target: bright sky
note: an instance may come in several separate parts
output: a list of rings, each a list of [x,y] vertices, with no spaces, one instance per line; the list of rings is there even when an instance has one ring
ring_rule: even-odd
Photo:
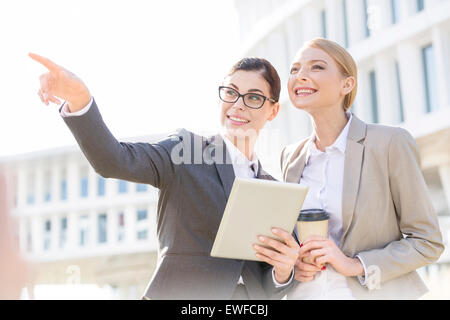
[[[182,127],[201,133],[215,130],[219,125],[217,87],[232,64],[239,59],[239,41],[237,17],[232,0],[169,0],[159,1],[137,0],[39,0],[0,1],[0,39],[1,43],[0,60],[0,156],[12,155],[65,145],[72,145],[76,142],[58,114],[56,105],[47,106],[41,103],[37,93],[39,86],[39,76],[47,70],[28,57],[28,52],[33,52],[47,57],[78,75],[89,88],[96,100],[104,119],[116,138],[138,136],[166,132]]]

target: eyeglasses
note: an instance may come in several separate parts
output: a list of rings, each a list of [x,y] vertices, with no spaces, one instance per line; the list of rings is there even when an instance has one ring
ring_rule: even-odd
[[[274,99],[265,97],[265,96],[259,94],[253,93],[240,94],[238,91],[232,88],[224,86],[219,86],[219,96],[222,101],[229,103],[235,103],[238,99],[242,97],[244,105],[250,108],[254,109],[258,109],[262,107],[266,100],[268,100],[273,103],[277,102]]]

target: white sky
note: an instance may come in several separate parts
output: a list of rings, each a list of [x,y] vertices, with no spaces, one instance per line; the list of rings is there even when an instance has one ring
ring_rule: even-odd
[[[137,0],[38,0],[0,1],[0,156],[23,153],[65,145],[72,145],[76,142],[58,114],[56,105],[44,106],[38,96],[39,76],[47,70],[29,58],[27,52],[33,52],[47,57],[78,75],[86,84],[95,98],[105,121],[112,132],[118,138],[161,133],[184,127],[197,132],[214,131],[219,125],[217,87],[232,64],[239,59],[239,42],[237,17],[232,0],[169,0],[159,1]]]

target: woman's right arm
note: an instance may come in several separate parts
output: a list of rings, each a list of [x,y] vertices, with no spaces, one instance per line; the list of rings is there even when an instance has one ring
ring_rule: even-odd
[[[79,78],[69,71],[57,65],[48,59],[31,53],[30,57],[46,67],[48,72],[40,76],[40,89],[38,93],[42,101],[48,105],[49,102],[60,103],[60,99],[66,100],[67,108],[69,113],[78,112],[92,103],[86,112],[76,116],[62,117],[68,126],[86,157],[97,173],[104,177],[121,179],[141,183],[147,183],[160,188],[170,182],[174,176],[175,166],[171,160],[171,151],[176,144],[180,143],[176,136],[170,137],[155,144],[145,143],[130,143],[118,142],[109,130],[103,120],[95,102],[86,86]]]

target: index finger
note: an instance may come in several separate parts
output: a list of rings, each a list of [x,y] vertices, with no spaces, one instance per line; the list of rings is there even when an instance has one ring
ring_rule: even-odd
[[[38,62],[44,66],[50,71],[53,71],[59,69],[59,66],[53,62],[49,59],[33,53],[28,53],[29,57]]]
[[[292,234],[280,228],[272,228],[272,232],[276,235],[282,238],[288,246],[292,248],[297,247],[299,246],[292,235]]]

